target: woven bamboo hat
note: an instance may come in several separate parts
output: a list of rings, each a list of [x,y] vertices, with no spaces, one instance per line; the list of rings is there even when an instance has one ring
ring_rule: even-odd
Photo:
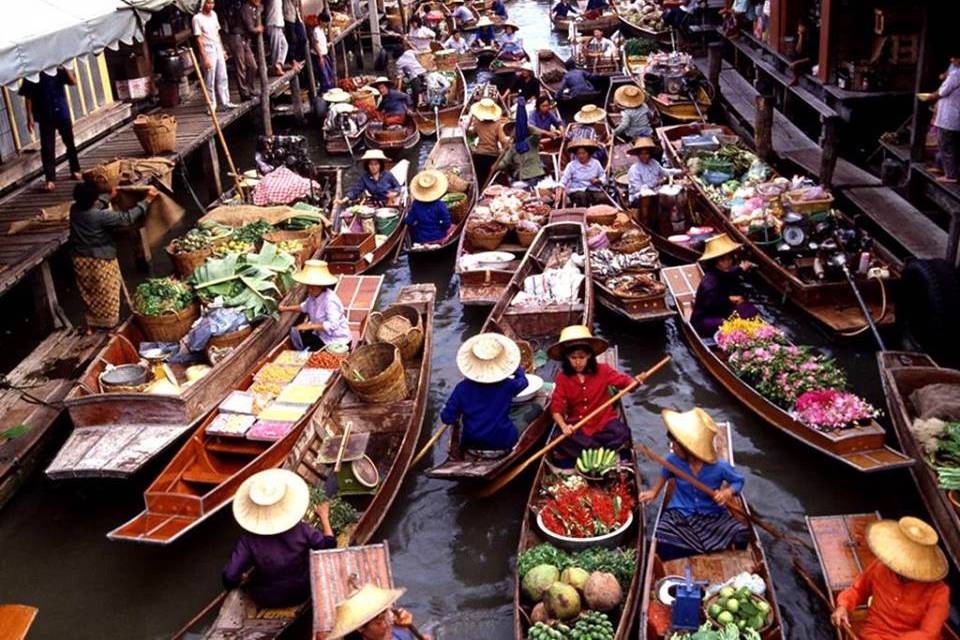
[[[501,25],[502,28],[512,27],[514,30],[519,31],[519,26],[515,23],[509,20],[505,20]]]
[[[462,375],[468,379],[481,383],[493,383],[502,381],[514,373],[521,362],[521,354],[518,345],[509,337],[496,333],[482,333],[470,338],[462,344],[457,353],[457,366]]]
[[[678,412],[666,409],[661,412],[662,417],[670,434],[688,451],[702,461],[709,463],[716,463],[717,457],[714,440],[719,430],[715,422],[707,412],[697,407],[685,412]]]
[[[359,160],[362,162],[365,162],[371,160],[378,160],[385,163],[388,159],[381,149],[369,149],[363,154]]]
[[[554,360],[562,360],[565,351],[573,347],[585,347],[596,355],[600,355],[608,349],[609,343],[602,338],[593,336],[590,328],[584,325],[571,325],[562,330],[559,340],[548,348],[547,355]]]
[[[341,88],[335,87],[322,94],[322,99],[327,102],[336,103],[349,102],[351,98],[350,94]]]
[[[337,604],[335,621],[334,626],[330,633],[326,636],[327,640],[336,640],[358,630],[388,609],[405,593],[405,589],[385,589],[369,583],[351,594],[348,598]]]
[[[599,147],[598,143],[594,140],[586,138],[579,138],[572,140],[568,143],[567,148],[570,152],[574,152],[580,148],[584,148],[591,151]]]
[[[502,108],[493,100],[489,98],[484,98],[470,106],[470,114],[480,120],[487,121],[494,121],[499,120],[502,115]]]
[[[638,137],[635,141],[632,147],[628,150],[627,154],[637,154],[642,151],[653,151],[657,146],[655,142],[649,137]]]
[[[704,252],[699,259],[700,262],[708,261],[737,251],[742,245],[735,242],[726,234],[719,234],[708,239],[705,244]]]
[[[390,85],[391,83],[390,79],[384,76],[380,76],[375,78],[372,82],[369,83],[369,86],[373,87],[377,87],[378,85],[385,84]]]
[[[626,108],[633,108],[638,107],[644,103],[646,99],[646,95],[644,90],[634,84],[630,84],[619,87],[614,94],[614,100],[617,105]]]
[[[421,202],[432,202],[437,200],[445,194],[447,190],[448,184],[446,176],[442,172],[435,170],[424,170],[417,174],[412,181],[410,189],[415,199]]]
[[[270,469],[253,475],[241,484],[234,498],[232,507],[234,516],[238,524],[247,531],[259,535],[274,535],[287,531],[295,526],[303,517],[309,505],[309,489],[305,481],[294,472],[281,469]]]
[[[481,16],[477,23],[472,27],[476,28],[487,27],[494,26],[494,24],[487,15],[483,15],[485,16]],[[469,28],[471,25],[467,25],[468,26],[464,28]]]
[[[938,545],[939,538],[937,533],[929,524],[915,517],[903,517],[899,521],[885,520],[874,522],[868,527],[866,536],[869,548],[882,563],[897,574],[908,579],[923,582],[935,582],[944,579],[948,572],[948,562],[943,552]]]
[[[576,113],[574,118],[577,123],[586,124],[590,124],[603,121],[606,117],[606,112],[598,106],[592,104],[588,104],[584,106]]]
[[[338,278],[334,275],[330,273],[327,262],[322,260],[307,260],[304,264],[303,268],[293,275],[293,279],[302,284],[316,286],[329,286],[334,285],[338,282]]]

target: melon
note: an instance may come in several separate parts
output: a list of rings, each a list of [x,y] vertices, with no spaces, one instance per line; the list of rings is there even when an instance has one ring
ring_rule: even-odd
[[[551,617],[563,620],[569,620],[579,615],[581,608],[581,603],[578,591],[572,586],[558,581],[551,585],[547,590],[543,597],[547,612]]]
[[[531,602],[538,602],[542,600],[545,592],[551,585],[559,580],[560,572],[555,566],[547,564],[542,564],[536,566],[529,570],[522,580],[522,588],[525,595]]]

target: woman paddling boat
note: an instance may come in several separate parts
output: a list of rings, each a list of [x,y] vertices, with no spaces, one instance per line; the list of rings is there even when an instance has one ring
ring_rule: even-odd
[[[370,199],[373,203],[385,206],[394,205],[401,192],[401,186],[394,174],[384,169],[387,158],[381,149],[372,149],[366,151],[360,159],[363,169],[363,173],[358,180],[348,191],[345,197],[338,200],[334,203],[339,205],[358,200],[363,196]]]
[[[291,328],[290,333],[291,345],[298,350],[318,350],[333,343],[349,344],[352,340],[347,316],[342,302],[334,290],[339,280],[329,270],[327,263],[321,260],[308,260],[300,271],[293,275],[293,280],[307,286],[307,295],[303,302],[298,305],[279,305],[279,312],[302,312],[307,316],[305,321]]]
[[[759,314],[757,308],[743,297],[741,278],[742,274],[752,268],[752,264],[746,261],[736,263],[735,256],[741,245],[733,241],[724,233],[706,240],[704,253],[698,260],[705,268],[704,276],[698,287],[691,317],[691,324],[701,336],[709,337],[735,312],[743,319],[751,318]]]

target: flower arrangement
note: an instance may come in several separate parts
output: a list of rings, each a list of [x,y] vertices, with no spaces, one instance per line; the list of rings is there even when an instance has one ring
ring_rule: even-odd
[[[566,479],[547,485],[545,491],[547,498],[542,508],[541,513],[544,526],[553,533],[569,537],[586,538],[604,535],[618,529],[625,523],[635,504],[629,484],[622,478],[608,488],[591,486],[578,476],[571,476]]]
[[[787,344],[786,338],[782,332],[759,317],[744,320],[735,311],[718,329],[715,339],[719,347],[726,353],[736,349],[774,343]]]
[[[798,397],[794,412],[796,418],[807,425],[820,430],[828,430],[844,428],[850,425],[877,417],[881,413],[865,400],[849,392],[835,389],[820,389],[805,392]]]
[[[822,389],[842,389],[846,383],[845,375],[836,365],[833,360],[812,352],[809,348],[776,343],[766,344],[761,343],[754,347],[735,350],[728,356],[728,364],[740,378],[745,380],[771,401],[785,408],[792,407],[800,395],[808,391]]]

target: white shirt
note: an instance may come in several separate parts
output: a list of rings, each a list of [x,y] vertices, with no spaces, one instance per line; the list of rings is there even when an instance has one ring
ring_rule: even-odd
[[[264,22],[266,26],[275,27],[283,27],[284,25],[282,0],[269,0],[265,12],[265,18]]]
[[[313,34],[315,45],[319,55],[326,56],[328,55],[328,43],[326,33],[323,27],[318,26],[313,29]]]
[[[193,35],[200,37],[204,48],[209,49],[214,48],[221,51],[223,50],[219,33],[220,29],[220,25],[215,11],[211,11],[209,15],[200,12],[193,16],[192,21]]]
[[[601,54],[602,57],[615,57],[616,53],[616,48],[612,40],[604,37],[599,40],[593,38],[588,42],[587,47],[588,51]]]
[[[407,49],[396,61],[396,67],[398,71],[408,78],[414,78],[424,73],[426,69],[422,66],[417,57],[417,52],[412,49]]]
[[[430,42],[436,39],[436,33],[432,30],[424,26],[418,28],[410,31],[408,38],[413,45],[418,49],[422,51],[430,51]]]
[[[469,48],[469,44],[462,36],[459,40],[455,40],[451,35],[443,44],[444,49],[452,50],[459,54],[465,53]]]

